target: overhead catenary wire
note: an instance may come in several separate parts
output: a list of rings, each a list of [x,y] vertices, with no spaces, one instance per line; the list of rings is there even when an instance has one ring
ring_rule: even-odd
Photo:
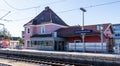
[[[38,6],[28,7],[28,8],[19,9],[19,8],[14,7],[11,5],[6,0],[3,0],[8,6],[16,10],[29,10],[29,9],[39,8],[40,6],[43,6],[43,5],[38,5]],[[107,2],[108,3],[96,4],[96,5],[90,5],[90,6],[87,6],[82,8],[92,8],[92,7],[97,7],[98,6],[110,5],[110,4],[119,3],[120,2],[120,0],[117,1]],[[75,9],[65,10],[65,11],[62,11],[57,13],[69,12],[70,11],[78,10],[79,8],[74,8]],[[55,3],[58,3],[61,2],[61,0],[58,1],[55,1],[55,2],[50,2],[50,3],[44,4],[45,5],[55,4]],[[62,1],[64,1],[62,0]]]
[[[36,9],[36,15],[37,13],[37,9],[41,6],[54,4],[59,3],[64,1],[66,0],[60,0],[52,2],[47,3],[42,5],[35,6],[26,8],[20,8],[22,9],[18,8],[17,8],[11,5],[5,0],[3,0],[5,4],[15,10],[12,11],[16,10],[19,11],[25,10]],[[12,21],[19,21],[27,19],[28,18],[24,18],[15,20],[4,19],[0,19],[0,20],[9,22]],[[30,18],[34,18],[32,17],[27,17]]]
[[[105,3],[93,5],[82,7],[85,8],[91,8],[100,6],[109,5],[116,3],[120,3],[120,0],[118,1],[114,1]],[[73,11],[81,9],[79,8],[76,8],[72,9],[59,12],[57,13],[63,13]]]
[[[36,14],[37,16],[38,8],[40,8],[41,6],[48,5],[59,3],[64,1],[66,0],[59,0],[51,2],[41,5],[31,7],[25,8],[17,8],[11,5],[5,0],[3,0],[4,3],[11,8],[15,10],[12,10],[12,11],[16,10],[17,11],[22,11],[26,10],[35,9],[36,10]],[[2,21],[12,21],[14,20],[9,20],[5,19]],[[15,21],[16,21],[16,20],[15,19]]]
[[[14,20],[12,20],[4,19],[0,19],[1,21],[5,21],[10,22]]]
[[[44,4],[45,5],[40,5],[31,7],[25,8],[17,8],[11,5],[5,0],[3,0],[4,2],[5,3],[10,7],[15,10],[21,11],[22,10],[28,10],[41,7],[42,6],[46,5],[55,4],[63,1],[65,0],[60,0],[48,3]]]
[[[5,21],[9,22],[13,21],[11,22],[16,21],[22,21],[28,19],[35,18],[33,17],[25,17],[27,18],[23,18],[14,20],[4,19],[0,19],[1,21]]]
[[[120,0],[118,1],[114,1],[105,3],[94,5],[88,6],[83,8],[90,8],[100,6],[108,5],[116,3],[119,3],[120,1]]]
[[[0,17],[0,19],[4,18],[6,16],[10,13],[12,12],[10,11],[8,12],[4,15],[5,16]]]
[[[42,5],[31,7],[25,8],[19,9],[21,8],[17,8],[11,5],[5,0],[3,0],[5,4],[6,4],[11,8],[15,10],[27,10],[40,7]]]
[[[117,3],[120,3],[120,0],[116,1],[108,2],[105,3],[93,5],[82,7],[85,8],[91,8],[100,6],[109,5]],[[16,10],[27,10],[35,8],[40,7],[40,5],[38,6],[32,7],[21,9],[16,8],[7,3],[6,0],[3,0],[8,6]],[[57,12],[58,13],[63,13],[73,11],[81,9],[79,8],[76,8],[68,10]],[[60,1],[57,1],[45,4],[44,5],[57,3],[61,1],[62,0],[58,0]],[[4,19],[4,21],[20,21],[20,19],[14,20],[10,20]],[[25,18],[21,19],[24,20],[25,20]],[[32,16],[31,18],[33,18]]]

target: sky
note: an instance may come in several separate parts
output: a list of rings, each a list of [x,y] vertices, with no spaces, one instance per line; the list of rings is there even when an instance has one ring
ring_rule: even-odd
[[[86,25],[101,24],[105,23],[120,24],[120,0],[0,0],[0,23],[5,25],[5,26],[12,36],[21,37],[21,33],[24,29],[23,25],[30,21],[31,20],[36,16],[43,11],[46,6],[49,6],[64,22],[71,26],[77,25],[81,25],[82,27],[82,11],[80,9],[82,6],[85,10],[86,9],[87,12],[84,13],[85,18],[84,20],[84,24]],[[0,31],[2,28],[2,26],[0,26]],[[11,12],[8,14],[6,13]],[[4,16],[5,15],[7,16]]]

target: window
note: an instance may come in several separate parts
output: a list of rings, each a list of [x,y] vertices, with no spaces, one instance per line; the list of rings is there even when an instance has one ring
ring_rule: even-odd
[[[27,34],[30,33],[30,28],[26,28],[26,32]]]
[[[45,34],[46,33],[45,28],[45,26],[41,26],[41,34]]]
[[[53,42],[52,44],[52,41],[46,41],[46,46],[52,46]]]
[[[116,39],[115,42],[115,46],[120,46],[120,39]]]
[[[114,32],[118,33],[117,32],[119,33],[120,31],[120,26],[113,26]]]
[[[31,47],[33,47],[34,43],[34,41],[31,41]]]
[[[45,42],[43,41],[41,41],[41,46],[44,46],[45,44]]]
[[[30,41],[27,41],[27,47],[30,47]]]
[[[37,45],[37,41],[34,41],[34,45]]]
[[[98,30],[103,30],[103,26],[101,25],[97,25],[96,28]]]
[[[28,27],[28,33],[30,33],[30,29]]]
[[[120,36],[120,34],[118,33],[116,34],[114,35],[116,36]]]

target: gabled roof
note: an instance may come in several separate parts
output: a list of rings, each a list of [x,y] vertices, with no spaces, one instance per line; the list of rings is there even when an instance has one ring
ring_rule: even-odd
[[[97,30],[97,26],[100,25],[103,27],[103,31],[107,30],[106,29],[110,24],[111,23],[107,23],[105,24],[101,24],[89,25],[84,26],[85,29],[91,29],[97,32],[100,32],[100,30]]]
[[[82,34],[75,34],[76,29],[77,30],[81,30],[81,26],[73,26],[66,28],[62,28],[56,31],[58,34],[58,36],[63,37],[71,37],[80,36]],[[103,24],[91,25],[84,26],[84,29],[87,30],[92,30],[93,32],[91,33],[87,33],[87,35],[100,35],[100,30],[97,30],[97,25],[102,25],[103,27],[103,31],[107,30],[106,29],[110,24],[108,22],[107,24]]]
[[[62,28],[56,31],[59,37],[72,37],[81,36],[81,34],[77,33],[79,34],[74,33],[76,32],[74,31],[81,30],[81,26],[73,26],[66,28]],[[98,35],[100,33],[93,30],[93,32],[91,33],[87,33],[87,34],[92,35],[95,34],[93,35]],[[88,30],[90,29],[86,29],[84,30]]]
[[[47,23],[53,23],[65,26],[68,26],[63,20],[52,11],[49,7],[45,7],[45,10],[44,10],[37,16],[36,17],[26,24],[24,26],[29,24],[33,25],[37,25]]]
[[[63,28],[59,29],[56,31],[59,37],[71,37],[76,36],[74,33],[75,30],[81,30],[81,27],[79,26],[69,26],[71,27]]]

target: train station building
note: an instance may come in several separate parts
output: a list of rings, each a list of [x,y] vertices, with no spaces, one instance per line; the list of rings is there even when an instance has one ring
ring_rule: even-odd
[[[81,26],[70,26],[68,25],[57,15],[48,7],[44,7],[46,8],[37,16],[30,21],[28,23],[24,24],[24,47],[30,49],[48,50],[57,51],[88,51],[103,52],[108,52],[113,50],[113,41],[111,37],[112,37],[112,31],[111,24],[109,23],[105,24],[101,24],[93,25],[84,26],[85,30],[83,31],[82,32]],[[85,35],[84,40],[83,37],[82,39],[83,34]],[[84,43],[83,44],[83,39],[84,41]]]

